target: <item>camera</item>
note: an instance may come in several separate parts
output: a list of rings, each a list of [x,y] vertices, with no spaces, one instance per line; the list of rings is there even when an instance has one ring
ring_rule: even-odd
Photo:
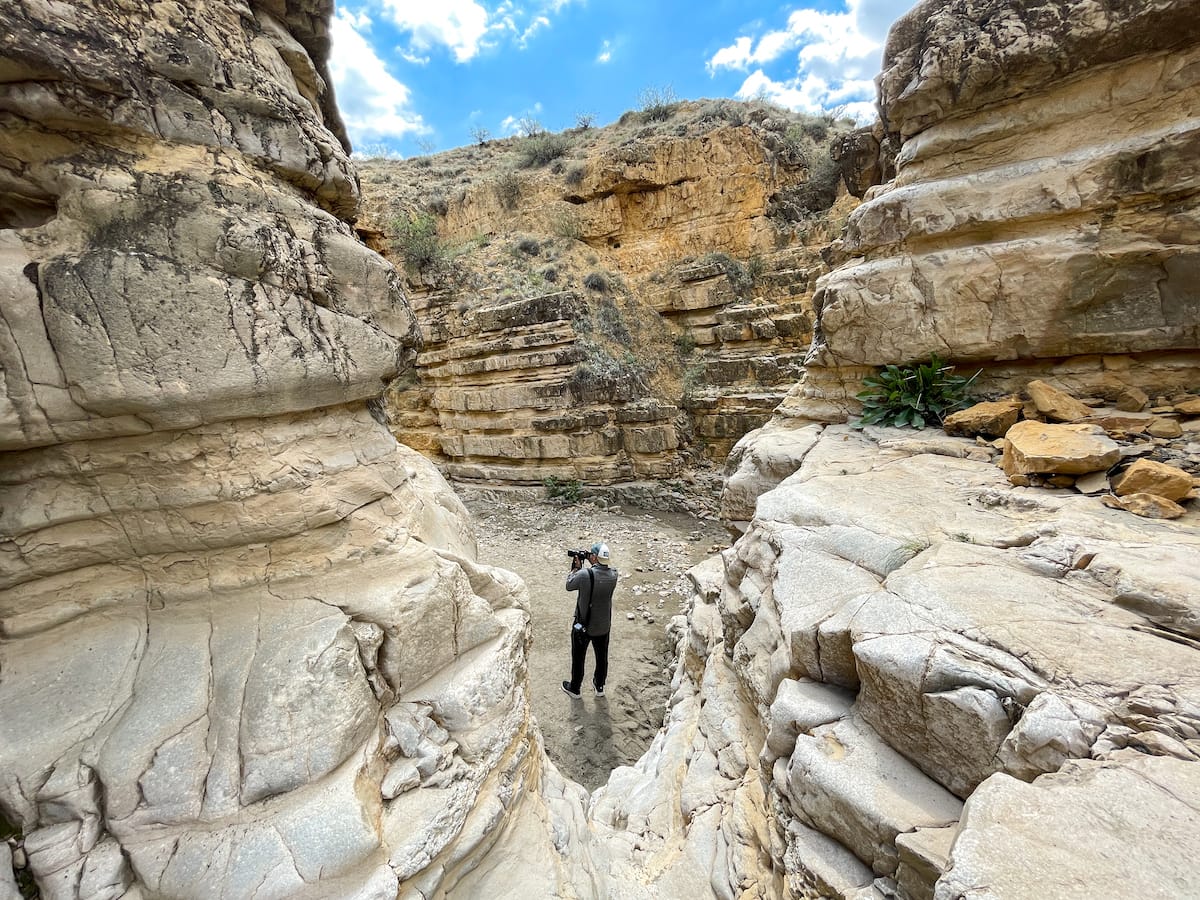
[[[581,563],[589,558],[592,552],[588,549],[578,550],[580,549],[567,549],[567,555],[572,559],[577,560]]]

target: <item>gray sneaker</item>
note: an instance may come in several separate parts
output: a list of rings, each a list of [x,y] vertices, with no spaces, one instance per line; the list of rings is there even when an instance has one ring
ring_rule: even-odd
[[[605,690],[604,686],[594,686],[594,690],[597,697],[605,697]]]
[[[561,684],[562,691],[575,699],[581,699],[582,693],[570,690],[570,682],[564,680]]]

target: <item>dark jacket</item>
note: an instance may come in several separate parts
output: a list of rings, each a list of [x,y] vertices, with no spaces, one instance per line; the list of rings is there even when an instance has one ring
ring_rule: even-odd
[[[585,567],[571,572],[567,577],[566,586],[567,591],[578,591],[575,611],[574,622],[586,624],[587,633],[591,636],[601,636],[609,633],[611,626],[612,598],[618,578],[618,573],[616,569],[603,564],[599,564],[589,569]]]

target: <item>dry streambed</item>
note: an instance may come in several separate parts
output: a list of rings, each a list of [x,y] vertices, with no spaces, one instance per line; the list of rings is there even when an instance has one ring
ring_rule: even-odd
[[[684,611],[689,593],[686,570],[728,544],[727,532],[717,523],[678,513],[644,511],[625,507],[601,508],[588,502],[572,505],[501,492],[462,491],[476,523],[480,561],[515,571],[529,585],[533,636],[529,662],[532,708],[544,735],[547,752],[563,774],[592,790],[606,782],[613,767],[631,764],[643,754],[662,723],[668,697],[672,649],[665,631],[671,617]],[[569,676],[569,633],[574,595],[565,592],[569,548],[584,549],[599,539],[609,543],[620,578],[614,604],[607,697],[600,699],[591,694],[592,659],[589,653],[583,700],[573,700],[560,690],[560,683]]]

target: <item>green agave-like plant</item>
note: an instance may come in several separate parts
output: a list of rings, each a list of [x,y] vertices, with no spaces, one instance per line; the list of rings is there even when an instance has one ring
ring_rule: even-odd
[[[931,420],[940,425],[949,414],[972,405],[967,391],[980,372],[968,378],[952,374],[954,367],[945,363],[935,353],[928,362],[910,366],[886,365],[877,376],[864,378],[864,389],[855,395],[863,404],[863,415],[856,425],[860,427],[874,424],[915,427],[921,430]]]

